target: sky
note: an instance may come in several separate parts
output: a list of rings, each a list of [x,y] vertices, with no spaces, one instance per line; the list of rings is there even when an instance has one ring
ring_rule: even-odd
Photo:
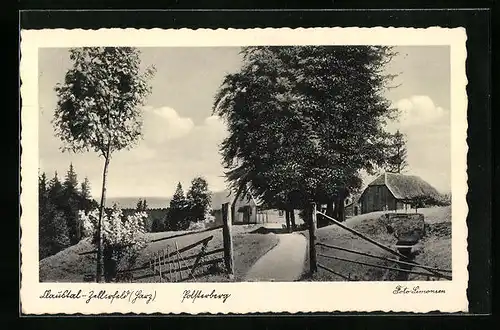
[[[107,190],[108,197],[127,197],[131,196],[154,197],[167,197],[172,195],[179,181],[186,190],[194,176],[205,176],[212,192],[226,189],[219,151],[219,144],[227,134],[225,123],[211,113],[214,96],[225,75],[237,71],[241,66],[240,48],[233,47],[179,48],[140,48],[143,67],[154,65],[157,71],[151,82],[152,90],[143,111],[143,139],[134,149],[114,153],[110,163]],[[386,92],[386,97],[402,112],[399,120],[391,124],[390,130],[400,129],[407,136],[408,162],[407,174],[419,175],[442,192],[451,192],[450,122],[450,51],[448,46],[412,46],[394,48],[399,53],[388,66],[388,73],[398,73],[393,83],[394,87]],[[90,180],[93,196],[99,196],[102,179],[103,159],[92,153],[74,154],[60,151],[61,141],[55,137],[51,122],[57,100],[54,88],[56,84],[63,81],[65,73],[71,66],[68,49],[54,48],[39,50],[39,168],[51,178],[56,170],[61,179],[72,162],[81,182],[86,176]]]

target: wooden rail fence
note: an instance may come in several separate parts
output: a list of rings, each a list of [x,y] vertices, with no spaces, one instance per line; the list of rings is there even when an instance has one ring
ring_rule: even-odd
[[[225,267],[221,267],[227,274],[230,278],[234,278],[233,246],[231,230],[232,222],[229,218],[228,207],[229,203],[222,204],[222,225],[197,231],[183,233],[151,240],[148,243],[154,243],[167,240],[173,240],[173,244],[169,244],[163,249],[156,251],[150,256],[149,261],[142,264],[136,267],[118,271],[116,281],[129,282],[146,278],[157,277],[159,282],[178,282],[196,278],[197,270],[207,266],[216,266],[223,263]],[[176,238],[212,232],[222,228],[223,247],[207,251],[209,242],[213,239],[213,235],[207,237],[183,247],[179,247]],[[84,274],[84,281],[92,281],[96,279],[91,274]],[[185,255],[184,253],[192,250],[200,246],[202,247],[195,253]],[[97,253],[97,250],[80,253],[80,255],[92,254]],[[136,277],[133,274],[138,271],[147,272]],[[212,272],[209,271],[197,274],[201,276]],[[217,254],[221,254],[220,257],[212,257]]]
[[[353,229],[346,226],[335,219],[321,212],[317,211],[315,202],[311,206],[312,211],[309,226],[309,244],[310,270],[311,274],[315,273],[320,268],[349,281],[353,280],[351,274],[345,275],[338,272],[322,264],[318,263],[317,258],[319,256],[325,258],[337,260],[372,267],[385,269],[388,271],[395,271],[401,274],[413,274],[427,276],[427,279],[432,278],[452,280],[452,276],[442,273],[451,273],[451,270],[427,266],[416,263],[411,257],[393,249]],[[368,242],[394,255],[399,257],[399,259],[390,258],[374,255],[364,252],[319,242],[316,242],[317,215],[323,216],[333,223]],[[343,258],[331,255],[322,254],[318,254],[316,250],[317,245],[325,248],[339,250],[376,259],[382,260],[392,263],[394,266],[388,266],[359,261],[347,258]],[[419,268],[425,271],[416,271],[411,269],[414,268]]]

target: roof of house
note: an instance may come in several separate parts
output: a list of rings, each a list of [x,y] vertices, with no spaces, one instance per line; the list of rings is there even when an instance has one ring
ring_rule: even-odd
[[[256,206],[260,206],[264,203],[263,199],[254,192],[250,184],[248,182],[247,187],[247,193],[245,194],[240,194],[239,199],[239,200],[243,201],[246,199],[248,202],[253,201],[253,202]],[[224,197],[224,201],[227,202],[231,203],[234,199],[236,194],[237,193],[232,190],[231,189],[228,193],[226,190],[226,194]]]
[[[264,203],[263,199],[254,192],[249,182],[247,185],[247,194],[246,194],[249,199],[251,199],[256,206],[260,206]],[[244,197],[245,196],[241,196],[240,198]]]
[[[424,196],[438,196],[439,194],[435,188],[418,176],[393,173],[384,173],[371,182],[368,186],[374,186],[385,185],[390,191],[396,199],[401,199],[401,200]]]

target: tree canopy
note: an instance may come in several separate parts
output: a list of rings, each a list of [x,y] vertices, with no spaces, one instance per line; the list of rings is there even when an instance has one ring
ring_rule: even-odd
[[[100,155],[104,156],[115,151],[130,147],[137,143],[141,135],[142,119],[140,106],[144,104],[146,97],[151,91],[148,81],[154,73],[154,68],[150,67],[143,73],[140,69],[140,53],[137,49],[129,47],[85,47],[70,49],[70,58],[73,64],[71,68],[66,72],[64,83],[58,84],[55,89],[58,99],[53,121],[56,134],[64,143],[63,150],[69,150],[77,152],[94,150]]]
[[[206,179],[202,177],[195,177],[191,182],[191,186],[186,195],[187,200],[189,204],[190,210],[190,220],[195,222],[204,220],[206,216],[209,211],[212,196],[208,186]]]
[[[216,96],[213,109],[215,114],[224,118],[228,125],[229,135],[221,145],[223,161],[231,187],[236,190],[248,186],[264,198],[267,203],[279,206],[288,204],[301,209],[310,201],[325,203],[338,194],[343,200],[346,190],[355,190],[361,187],[360,170],[372,172],[384,164],[388,134],[384,129],[384,123],[396,114],[383,94],[393,76],[385,73],[384,68],[394,54],[391,47],[365,46],[292,46],[288,47],[246,47],[242,49],[244,64],[239,72],[226,75]]]

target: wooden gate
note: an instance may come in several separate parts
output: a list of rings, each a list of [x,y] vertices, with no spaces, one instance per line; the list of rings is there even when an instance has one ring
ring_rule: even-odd
[[[421,265],[415,262],[411,256],[409,247],[400,247],[396,250],[376,241],[365,235],[353,229],[348,227],[335,219],[321,212],[316,209],[316,204],[312,203],[311,207],[312,211],[309,226],[309,247],[310,269],[311,274],[315,273],[320,268],[332,273],[348,281],[359,280],[355,277],[351,277],[351,274],[342,274],[335,270],[325,266],[317,261],[317,257],[334,259],[346,262],[354,263],[370,267],[381,268],[387,271],[395,271],[404,277],[410,274],[414,274],[426,276],[428,280],[431,278],[452,280],[451,270],[443,269]],[[397,257],[397,259],[379,256],[348,248],[316,242],[317,216],[324,217],[334,224],[349,232]],[[342,258],[334,255],[317,253],[316,248],[318,245],[331,250],[339,250],[353,254],[360,255],[389,262],[392,266],[387,266],[366,262],[362,262],[346,258]]]

